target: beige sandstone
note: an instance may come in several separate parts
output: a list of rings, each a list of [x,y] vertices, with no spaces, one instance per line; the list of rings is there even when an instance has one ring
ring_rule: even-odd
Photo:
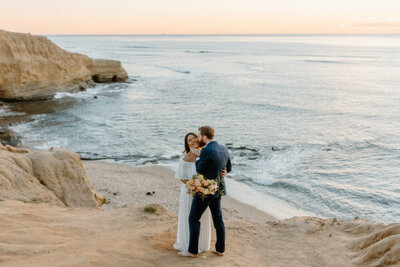
[[[0,200],[17,200],[25,202],[44,203],[48,203],[64,207],[99,207],[106,201],[91,186],[82,165],[79,155],[65,149],[53,148],[48,151],[42,151],[30,152],[29,150],[0,145]]]
[[[51,98],[56,92],[64,91],[69,92],[84,90],[93,86],[95,82],[124,82],[128,77],[126,72],[122,67],[120,61],[93,59],[81,54],[67,52],[56,45],[44,36],[37,36],[29,34],[16,33],[0,30],[0,99],[8,101],[31,100]]]

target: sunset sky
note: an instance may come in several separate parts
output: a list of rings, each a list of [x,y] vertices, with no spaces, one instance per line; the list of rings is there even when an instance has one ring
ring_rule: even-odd
[[[275,34],[328,33],[400,33],[400,0],[0,0],[0,28],[8,31],[27,32],[35,34]]]

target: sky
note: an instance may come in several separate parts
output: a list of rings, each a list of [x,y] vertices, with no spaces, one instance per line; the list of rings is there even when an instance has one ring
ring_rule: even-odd
[[[0,0],[0,29],[10,31],[37,34],[347,34],[355,33],[366,34],[372,33],[391,34],[400,34],[400,0]]]

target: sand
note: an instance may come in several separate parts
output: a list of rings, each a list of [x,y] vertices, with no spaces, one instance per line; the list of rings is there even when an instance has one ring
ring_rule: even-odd
[[[101,162],[84,162],[84,166],[93,187],[104,197],[109,199],[111,203],[99,208],[82,208],[60,207],[44,203],[26,203],[10,200],[0,202],[0,266],[209,266],[398,266],[400,251],[400,224],[384,225],[375,225],[359,219],[352,221],[345,221],[338,219],[324,219],[313,217],[296,217],[285,220],[279,220],[261,211],[232,199],[228,196],[223,198],[222,204],[227,233],[227,248],[225,257],[220,257],[208,252],[202,254],[196,259],[178,257],[172,246],[176,238],[177,216],[180,181],[173,178],[173,172],[165,167],[144,167],[136,168],[126,165]],[[143,210],[148,204],[156,208],[156,213],[148,213]],[[215,240],[215,234],[213,230],[212,247]],[[153,195],[145,194],[154,191]]]

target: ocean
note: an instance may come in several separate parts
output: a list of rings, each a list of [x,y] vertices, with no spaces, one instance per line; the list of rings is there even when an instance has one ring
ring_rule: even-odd
[[[42,149],[59,146],[78,152],[83,159],[113,161],[137,166],[157,164],[175,166],[182,154],[184,134],[196,131],[199,126],[209,125],[215,128],[217,141],[227,146],[232,156],[233,170],[229,177],[271,198],[275,198],[295,209],[320,216],[352,219],[356,216],[370,221],[387,223],[400,221],[400,35],[148,35],[122,36],[47,36],[55,43],[68,51],[82,53],[94,58],[114,59],[121,61],[130,78],[127,83],[98,85],[94,88],[74,94],[58,93],[54,100],[21,104],[11,103],[2,108],[0,116],[27,114],[35,120],[15,124],[10,127],[23,137],[24,145]]]

